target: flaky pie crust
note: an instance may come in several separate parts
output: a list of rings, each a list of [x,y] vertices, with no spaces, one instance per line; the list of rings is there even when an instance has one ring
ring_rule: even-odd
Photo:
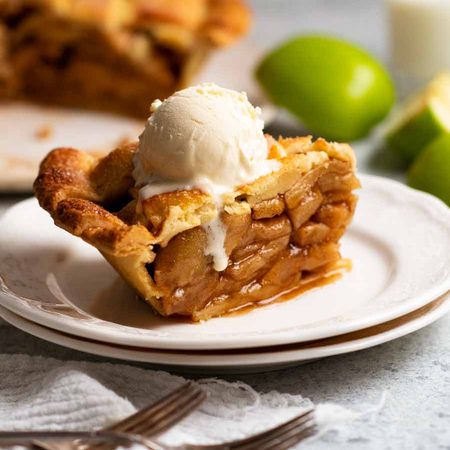
[[[106,111],[144,118],[148,117],[150,103],[157,98],[166,98],[176,91],[189,85],[212,51],[233,43],[249,29],[252,15],[243,0],[0,0],[0,98],[17,98],[39,103]]]
[[[247,30],[250,22],[250,13],[243,0],[0,0],[0,16],[10,14],[19,11],[35,8],[46,10],[49,14],[53,14],[76,21],[93,23],[100,27],[115,29],[129,27],[150,28],[161,27],[161,36],[164,32],[164,26],[173,26],[178,27],[178,32],[183,36],[183,32],[196,33],[205,37],[215,46],[228,45]]]

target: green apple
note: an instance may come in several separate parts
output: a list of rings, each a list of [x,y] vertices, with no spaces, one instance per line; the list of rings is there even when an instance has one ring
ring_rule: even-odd
[[[420,154],[414,162],[409,171],[408,176],[408,184],[412,187],[428,192],[440,198],[450,206],[450,134],[444,134],[428,145]]]
[[[439,136],[450,131],[450,74],[446,73],[437,77],[418,95],[412,99],[399,116],[395,124],[387,135],[387,141],[390,149],[401,156],[406,162],[410,162],[431,142]]]
[[[345,141],[358,139],[368,134],[374,125],[383,119],[391,109],[395,99],[395,94],[392,80],[382,65],[363,49],[340,39],[317,35],[307,35],[294,38],[284,43],[263,58],[256,70],[256,77],[262,87],[273,101],[297,116],[312,133],[333,140]]]

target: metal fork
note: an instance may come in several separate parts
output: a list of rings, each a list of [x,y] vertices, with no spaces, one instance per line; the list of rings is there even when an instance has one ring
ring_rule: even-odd
[[[104,429],[104,431],[110,431],[133,434],[148,437],[154,436],[167,430],[180,421],[191,412],[195,409],[206,399],[207,395],[202,389],[192,382],[187,382],[155,404],[141,410],[129,417],[115,424]]]
[[[114,448],[120,445],[125,446],[129,446],[133,444],[139,444],[145,448],[149,448],[145,438],[129,434],[106,431],[82,432],[52,431],[40,431],[36,432],[0,432],[0,447],[25,446],[32,448],[36,448],[36,443],[38,439],[55,445],[58,450],[74,450],[81,445],[89,445],[89,443],[96,443],[100,442],[115,446]]]
[[[59,446],[58,450],[66,449],[73,450],[77,448],[73,439],[88,438],[110,438],[109,443],[119,445],[124,443],[128,439],[128,443],[138,443],[150,450],[287,450],[316,432],[316,424],[314,416],[314,409],[310,409],[291,420],[270,430],[245,439],[218,445],[192,445],[188,444],[181,446],[171,447],[160,444],[143,437],[127,434],[108,431],[102,431],[95,433],[66,433],[64,437],[71,440],[65,442],[72,446],[66,447]],[[34,432],[30,433],[0,433],[0,445],[5,442],[10,443],[12,434],[15,439],[14,443],[32,442],[37,439],[42,440],[48,440],[57,437],[61,438],[63,433],[39,433]]]
[[[100,431],[106,431],[151,437],[161,433],[167,430],[180,421],[191,412],[197,408],[207,397],[206,393],[193,382],[189,381],[166,396],[156,403],[148,406],[140,410],[127,418]],[[59,442],[42,442],[36,439],[35,446],[45,450],[59,450]]]
[[[312,408],[305,411],[291,420],[269,430],[247,438],[223,444],[215,445],[187,445],[175,447],[169,447],[158,444],[152,443],[151,449],[154,450],[287,450],[300,442],[313,435],[316,431],[315,410]]]

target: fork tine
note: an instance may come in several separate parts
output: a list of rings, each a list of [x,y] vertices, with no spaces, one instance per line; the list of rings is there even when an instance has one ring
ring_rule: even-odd
[[[124,420],[105,428],[105,430],[114,431],[120,431],[124,432],[132,428],[135,424],[144,420],[148,417],[156,414],[169,405],[181,398],[185,395],[189,394],[193,387],[193,383],[189,381],[167,395],[155,404],[150,405],[138,411]]]
[[[278,429],[273,430],[273,433],[269,434],[262,440],[255,440],[252,444],[245,447],[245,450],[269,450],[273,448],[278,449],[278,444],[282,441],[291,437],[301,432],[305,429],[311,427],[315,423],[312,415],[309,415],[302,417],[298,420],[291,423],[287,426],[282,426]]]
[[[152,436],[160,433],[166,430],[179,421],[204,401],[206,397],[206,393],[199,388],[187,397],[180,399],[180,401],[170,404],[165,410],[160,412],[160,414],[148,418],[147,421],[142,421],[132,428],[130,432],[146,436]]]
[[[139,433],[135,431],[142,427],[143,431],[142,434],[148,437],[163,432],[175,424],[179,421],[203,401],[204,397],[201,401],[193,402],[190,408],[183,408],[183,416],[172,405],[185,404],[184,399],[191,399],[197,392],[205,393],[201,389],[192,382],[189,381],[167,395],[155,404],[149,406],[140,410],[126,419],[107,428],[106,430],[118,432]],[[91,450],[99,450],[106,449],[104,445],[93,445]],[[56,450],[56,449],[46,446],[46,450]],[[163,426],[158,422],[163,420],[165,421]]]
[[[313,435],[316,429],[315,424],[311,424],[304,428],[303,430],[289,436],[287,436],[283,439],[275,441],[272,446],[268,447],[264,447],[265,450],[284,450],[289,449],[298,443]]]
[[[250,437],[236,441],[222,444],[212,445],[187,445],[183,446],[183,450],[285,450],[313,434],[315,429],[314,408],[312,408],[295,417],[289,421],[272,429]]]
[[[127,432],[135,434],[144,434],[148,436],[160,433],[178,421],[204,400],[206,398],[206,394],[200,388],[193,386],[190,392],[167,405],[156,414],[146,414],[141,416],[139,420],[127,428]]]
[[[172,415],[164,420],[159,422],[152,431],[152,435],[157,435],[170,428],[173,424],[177,423],[187,416],[191,412],[195,409],[206,399],[207,395],[203,392],[199,392],[197,395],[183,405],[179,405]],[[145,431],[140,433],[141,434],[146,435]]]
[[[260,446],[267,442],[272,440],[292,430],[297,428],[312,419],[314,414],[314,409],[310,409],[295,417],[287,422],[269,430],[239,441],[232,442],[228,444],[230,449],[249,450],[255,448],[259,449],[258,445]]]

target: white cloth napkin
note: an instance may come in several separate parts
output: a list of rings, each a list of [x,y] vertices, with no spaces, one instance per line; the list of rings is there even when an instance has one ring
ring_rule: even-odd
[[[183,383],[184,378],[161,371],[149,370],[123,365],[105,363],[65,362],[53,359],[20,355],[0,355],[0,430],[90,430],[108,425],[129,415],[137,409],[156,401]],[[300,396],[275,392],[259,393],[246,384],[239,382],[230,383],[217,379],[202,379],[198,381],[209,394],[208,400],[196,411],[171,430],[158,439],[163,443],[174,445],[185,443],[209,444],[238,439],[267,429],[292,418],[305,408],[312,405],[311,401]],[[323,404],[316,406],[321,436],[329,429],[343,433],[347,427],[355,427],[354,421],[373,419],[380,406],[364,407],[359,411],[350,411],[337,405]]]

